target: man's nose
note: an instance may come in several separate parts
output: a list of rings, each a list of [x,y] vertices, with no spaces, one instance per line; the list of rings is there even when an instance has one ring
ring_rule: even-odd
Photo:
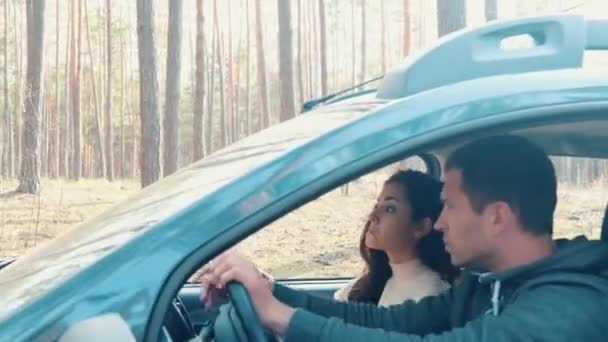
[[[435,229],[443,232],[446,228],[447,230],[447,223],[444,217],[445,215],[443,209],[435,223],[434,227]]]

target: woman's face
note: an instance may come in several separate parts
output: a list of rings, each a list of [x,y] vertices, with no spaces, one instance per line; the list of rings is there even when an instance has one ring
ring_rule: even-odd
[[[405,248],[410,248],[414,247],[416,241],[414,224],[413,226],[411,219],[412,216],[410,203],[405,194],[405,190],[399,183],[386,183],[378,197],[377,202],[369,218],[369,223],[365,237],[365,243],[368,248],[382,250],[386,252],[397,251],[401,251]]]

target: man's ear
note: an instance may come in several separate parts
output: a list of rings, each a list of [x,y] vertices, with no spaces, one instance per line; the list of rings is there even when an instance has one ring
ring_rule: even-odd
[[[433,224],[430,218],[426,217],[428,218],[423,218],[419,223],[417,228],[414,232],[414,237],[415,237],[417,241],[429,234],[432,229]]]
[[[513,210],[506,202],[502,201],[498,201],[491,204],[486,207],[488,218],[493,228],[494,233],[498,234],[513,226],[513,220],[515,216]]]

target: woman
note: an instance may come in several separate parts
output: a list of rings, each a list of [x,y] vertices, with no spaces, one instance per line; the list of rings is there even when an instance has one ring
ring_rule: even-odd
[[[442,208],[440,196],[442,183],[429,175],[416,171],[410,170],[396,172],[385,183],[374,208],[366,224],[360,240],[360,253],[366,265],[364,274],[336,292],[335,299],[372,303],[383,306],[399,304],[406,300],[419,300],[427,296],[439,294],[448,288],[459,271],[451,265],[449,256],[444,247],[441,233],[432,227]]]

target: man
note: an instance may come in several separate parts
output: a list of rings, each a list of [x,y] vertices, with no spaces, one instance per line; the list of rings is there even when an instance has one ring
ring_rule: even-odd
[[[315,297],[278,285],[271,286],[249,262],[232,252],[225,253],[209,264],[204,277],[203,299],[210,302],[229,281],[240,281],[248,290],[263,324],[286,341],[500,341],[602,341],[608,338],[608,325],[603,317],[608,310],[608,248],[604,243],[580,238],[569,241],[552,241],[553,217],[557,199],[555,174],[551,161],[541,149],[521,137],[505,135],[480,139],[455,150],[447,159],[445,166],[445,184],[442,193],[444,208],[435,226],[443,232],[445,244],[453,264],[464,268],[466,272],[461,283],[444,294],[424,299],[417,303],[409,302],[386,308],[369,305],[341,303]]]

